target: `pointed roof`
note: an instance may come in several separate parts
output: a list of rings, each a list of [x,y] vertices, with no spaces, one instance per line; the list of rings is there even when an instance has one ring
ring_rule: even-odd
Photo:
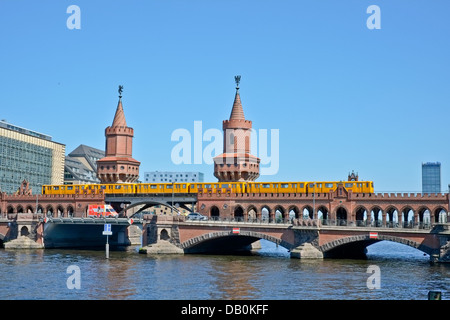
[[[234,101],[233,106],[229,120],[245,120],[245,118],[239,92],[239,87],[236,87],[236,93]]]
[[[122,105],[121,97],[119,100],[115,115],[112,125],[112,127],[127,127],[126,121]]]

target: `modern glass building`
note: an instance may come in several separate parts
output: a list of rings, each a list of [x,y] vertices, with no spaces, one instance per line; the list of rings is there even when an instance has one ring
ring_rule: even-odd
[[[441,193],[441,162],[427,162],[422,164],[422,193]]]
[[[17,191],[23,180],[27,180],[30,184],[33,194],[40,194],[42,184],[62,184],[64,179],[65,145],[52,141],[52,137],[44,134],[13,125],[1,119],[0,124],[0,187],[1,191],[11,194]]]

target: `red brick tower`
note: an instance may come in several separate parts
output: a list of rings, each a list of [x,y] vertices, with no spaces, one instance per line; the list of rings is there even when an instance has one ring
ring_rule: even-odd
[[[240,75],[235,77],[236,85],[236,92],[233,106],[229,120],[223,120],[224,142],[224,150],[222,154],[214,158],[214,175],[220,182],[225,181],[253,181],[259,177],[259,167],[260,159],[250,154],[251,136],[252,122],[245,119],[239,92]]]
[[[140,162],[132,158],[132,141],[134,134],[133,128],[127,126],[121,100],[122,96],[121,96],[123,87],[119,85],[119,100],[114,119],[112,125],[105,129],[106,142],[105,153],[105,157],[97,161],[97,175],[101,182],[102,183],[129,183],[137,181],[139,177],[139,170]]]

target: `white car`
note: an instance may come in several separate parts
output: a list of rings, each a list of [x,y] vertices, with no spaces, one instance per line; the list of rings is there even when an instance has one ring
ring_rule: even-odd
[[[200,214],[201,213],[196,212],[192,212],[187,215],[187,220],[206,220],[209,219],[205,216]]]

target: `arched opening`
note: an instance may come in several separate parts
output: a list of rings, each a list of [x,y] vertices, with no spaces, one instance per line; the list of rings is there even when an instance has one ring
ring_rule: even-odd
[[[218,207],[216,206],[212,206],[210,210],[210,216],[212,220],[219,220],[220,216],[220,212]]]
[[[431,224],[431,214],[429,209],[425,207],[421,208],[420,208],[418,212],[418,221],[417,221],[419,229],[420,228],[429,228]]]
[[[256,207],[252,206],[251,206],[247,209],[247,213],[248,221],[251,222],[256,222],[258,219],[257,215],[257,211]]]
[[[359,207],[355,212],[356,225],[359,226],[366,226],[366,223],[368,219],[367,212],[366,208],[362,207]]]
[[[46,212],[46,216],[48,217],[52,217],[54,216],[53,207],[49,205],[48,207],[47,205]]]
[[[347,225],[347,210],[343,207],[339,207],[336,212],[336,220],[337,225]]]
[[[298,219],[299,217],[299,211],[298,207],[294,206],[291,206],[289,209],[288,213],[289,215],[289,219]]]
[[[414,225],[414,211],[409,207],[405,207],[402,211],[401,213],[402,225],[405,228],[412,228]]]
[[[42,214],[44,211],[43,207],[40,205],[38,205],[37,209],[37,213],[40,214]]]
[[[24,213],[24,208],[20,205],[18,205],[17,208],[17,213]]]
[[[312,207],[308,205],[309,206],[305,206],[302,211],[302,218],[305,219],[313,219],[313,209]]]
[[[62,206],[60,205],[58,205],[57,208],[57,217],[64,217],[64,210]]]
[[[10,206],[8,206],[7,209],[7,213],[11,214],[14,213],[14,207]]]
[[[69,205],[67,208],[67,216],[70,217],[74,217],[74,211],[73,207]]]
[[[29,235],[29,231],[27,227],[25,226],[23,226],[20,230],[20,236],[27,236]]]
[[[373,207],[370,213],[370,217],[371,225],[377,227],[381,227],[383,222],[382,211],[379,207]]]
[[[283,223],[285,218],[285,211],[283,207],[279,206],[278,205],[275,209],[275,222],[278,223]]]
[[[271,222],[271,211],[269,207],[267,206],[263,206],[261,210],[261,218],[263,222]]]
[[[389,207],[386,211],[386,226],[389,227],[394,228],[399,226],[398,214],[398,210],[394,207]]]
[[[234,217],[235,221],[243,221],[244,219],[244,211],[242,207],[241,206],[237,206],[234,210]]]
[[[442,208],[436,208],[434,212],[434,222],[437,223],[446,223],[447,221],[447,212]]]
[[[328,209],[324,206],[320,206],[318,209],[317,215],[318,219],[321,219],[323,224],[327,224],[329,218],[329,214]]]
[[[169,240],[170,238],[168,231],[166,229],[162,229],[160,235],[160,240]]]
[[[31,205],[27,205],[26,210],[27,213],[33,213],[33,207]]]

